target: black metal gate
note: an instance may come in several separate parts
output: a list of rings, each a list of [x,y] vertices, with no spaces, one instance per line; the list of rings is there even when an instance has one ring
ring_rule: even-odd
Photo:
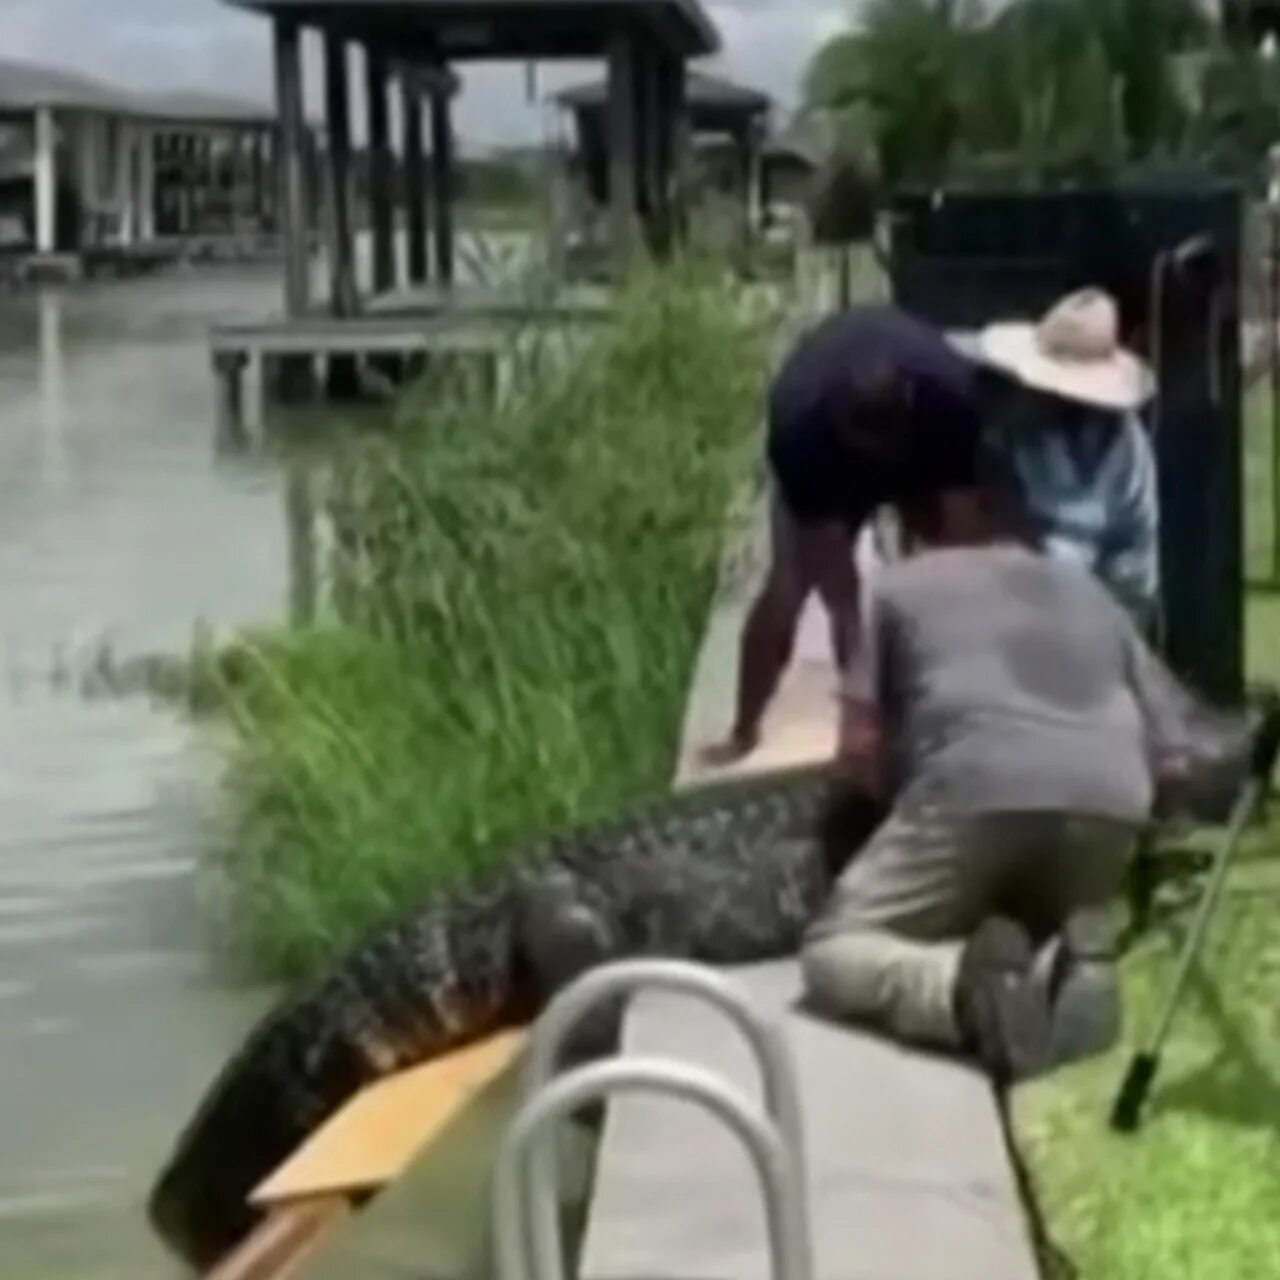
[[[1037,317],[1062,294],[1088,284],[1102,285],[1118,297],[1128,341],[1146,354],[1156,368],[1162,391],[1150,414],[1160,472],[1165,650],[1173,668],[1210,698],[1238,700],[1244,685],[1244,614],[1241,422],[1240,277],[1243,196],[1234,185],[1207,184],[1062,192],[938,192],[898,194],[892,205],[891,274],[895,299],[909,310],[948,328],[972,328],[992,320]]]

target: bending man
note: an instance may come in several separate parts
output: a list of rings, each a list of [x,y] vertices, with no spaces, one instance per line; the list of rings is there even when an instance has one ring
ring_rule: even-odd
[[[860,307],[819,325],[802,340],[779,372],[770,399],[767,459],[771,477],[771,563],[763,588],[750,613],[742,635],[736,715],[727,739],[705,752],[709,763],[724,765],[751,753],[758,744],[763,717],[790,660],[800,616],[809,594],[817,590],[829,614],[835,659],[843,672],[858,659],[860,650],[859,581],[853,558],[853,544],[862,526],[877,508],[971,479],[981,431],[975,396],[976,369],[938,332],[893,307]]]

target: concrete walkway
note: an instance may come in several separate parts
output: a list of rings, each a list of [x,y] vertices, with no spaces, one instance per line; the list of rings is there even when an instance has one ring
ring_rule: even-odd
[[[817,1280],[1035,1280],[1037,1269],[992,1090],[982,1075],[957,1061],[901,1048],[869,1034],[820,1023],[795,1009],[800,982],[795,963],[742,968],[732,974],[762,1007],[783,1017],[798,1067],[803,1098]],[[636,1096],[612,1104],[606,1121],[583,1256],[583,1280],[764,1280],[768,1273],[760,1198],[734,1140],[702,1114],[664,1100]],[[766,520],[758,512],[744,546],[726,566],[689,702],[678,785],[693,786],[710,778],[696,759],[699,747],[723,733],[731,718],[740,629],[764,563]],[[732,770],[739,774],[829,757],[834,746],[835,681],[825,617],[816,606],[806,615],[795,661],[770,715],[763,749]],[[742,1044],[714,1013],[685,999],[653,996],[635,1002],[624,1030],[627,1052],[656,1053],[715,1067],[754,1097],[759,1083]]]

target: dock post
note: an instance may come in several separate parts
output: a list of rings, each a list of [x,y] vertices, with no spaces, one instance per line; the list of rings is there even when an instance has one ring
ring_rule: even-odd
[[[649,40],[637,47],[636,81],[637,147],[639,210],[643,225],[645,242],[651,252],[660,256],[667,247],[666,222],[667,189],[664,174],[666,154],[663,137],[667,115],[664,97],[665,83],[662,71],[663,51]]]
[[[101,193],[100,151],[102,130],[101,119],[97,114],[85,112],[80,115],[76,131],[76,141],[78,157],[78,174],[77,181],[80,204],[81,248],[96,247],[99,242],[98,209]]]
[[[405,186],[408,279],[412,285],[424,285],[428,280],[427,205],[422,98],[419,85],[406,70],[401,76]]]
[[[119,210],[119,243],[123,246],[132,246],[137,240],[137,181],[136,126],[128,120],[121,119],[117,122],[116,139],[116,197]]]
[[[610,216],[613,250],[621,268],[630,257],[635,244],[638,188],[636,167],[637,153],[637,50],[635,36],[629,31],[620,31],[613,39],[608,55],[607,119]]]
[[[447,68],[440,68],[439,83],[433,88],[431,96],[432,148],[431,162],[437,281],[446,288],[452,287],[455,277],[454,199],[455,195],[454,148],[451,100],[453,85]]]
[[[138,136],[138,166],[137,225],[138,239],[145,244],[154,241],[156,232],[156,199],[155,158],[156,134],[146,126],[140,128]]]
[[[326,31],[324,40],[325,104],[328,136],[329,228],[330,312],[336,317],[354,316],[358,309],[353,244],[350,173],[350,99],[348,47],[342,35]],[[336,354],[328,359],[326,377],[327,392],[334,399],[354,397],[359,387],[356,360],[351,356]]]
[[[33,173],[35,224],[35,248],[40,255],[53,254],[57,249],[56,193],[57,186],[56,120],[53,107],[41,104],[34,111],[34,169]]]
[[[395,287],[396,273],[394,233],[393,170],[389,134],[388,101],[388,68],[384,54],[366,47],[366,81],[368,108],[371,213],[373,248],[373,293],[387,293]]]
[[[255,230],[259,235],[263,232],[266,219],[266,183],[265,176],[266,166],[267,134],[260,128],[254,130],[251,136],[252,153],[251,158],[251,202],[252,216]]]
[[[280,128],[280,210],[285,252],[285,310],[290,319],[304,315],[309,305],[309,242],[304,169],[304,115],[300,29],[296,21],[276,17],[274,26],[276,91]]]
[[[247,443],[244,416],[243,379],[248,357],[242,352],[217,351],[213,356],[214,369],[217,386],[217,439],[220,446],[241,450]]]
[[[277,17],[274,25],[276,90],[280,125],[279,204],[285,256],[285,311],[289,319],[305,316],[310,302],[310,220],[308,216],[304,150],[306,146],[300,25],[295,21]],[[274,389],[281,399],[293,402],[310,398],[315,369],[309,357],[289,357],[279,359]]]
[[[675,236],[680,243],[687,239],[689,227],[689,195],[692,184],[693,147],[692,124],[688,91],[688,68],[683,58],[671,58],[670,71],[671,148],[673,207],[672,215]]]

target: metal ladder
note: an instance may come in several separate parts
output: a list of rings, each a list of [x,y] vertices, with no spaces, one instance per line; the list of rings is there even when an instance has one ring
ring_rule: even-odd
[[[698,965],[664,959],[620,962],[588,973],[554,999],[532,1029],[522,1105],[503,1136],[494,1172],[492,1214],[497,1280],[563,1280],[563,1245],[558,1206],[559,1171],[553,1126],[583,1107],[619,1093],[650,1093],[684,1101],[707,1110],[734,1133],[750,1160],[762,1192],[773,1280],[813,1280],[812,1242],[804,1182],[804,1148],[798,1088],[792,1059],[780,1029],[761,1017],[739,990],[717,973]],[[713,1071],[673,1059],[627,1055],[581,1067],[554,1078],[565,1041],[586,1016],[607,1001],[632,998],[644,990],[660,990],[699,998],[716,1008],[738,1027],[754,1054],[763,1084],[764,1113]]]

